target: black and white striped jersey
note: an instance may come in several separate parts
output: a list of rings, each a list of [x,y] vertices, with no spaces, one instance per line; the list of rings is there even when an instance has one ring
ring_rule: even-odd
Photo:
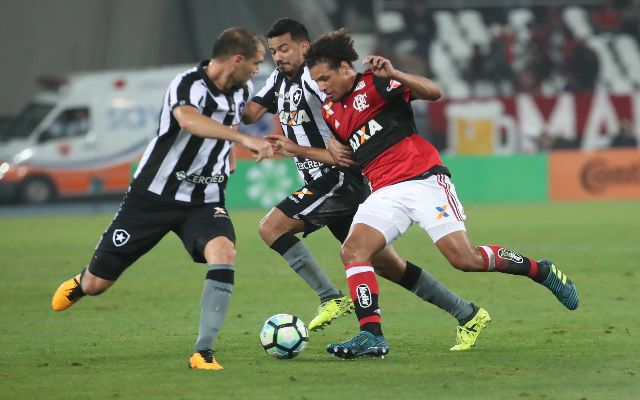
[[[148,144],[132,181],[130,190],[137,193],[152,193],[164,200],[183,202],[192,204],[213,203],[224,204],[224,192],[229,174],[229,154],[232,146],[230,141],[198,137],[181,128],[172,113],[174,107],[185,105],[193,106],[202,114],[229,127],[239,124],[243,109],[251,93],[252,87],[250,81],[243,87],[235,88],[227,93],[221,91],[210,81],[205,72],[208,61],[203,61],[199,65],[176,76],[170,84],[165,94],[156,137]]]
[[[288,138],[299,145],[320,148],[326,148],[329,139],[332,134],[323,119],[321,111],[321,106],[327,96],[319,90],[317,83],[310,76],[309,69],[305,66],[298,70],[297,74],[290,80],[276,68],[267,79],[265,86],[256,93],[252,100],[266,108],[269,113],[278,115],[283,130]],[[316,161],[295,157],[294,159],[299,173],[306,183],[318,178],[323,175],[324,164]]]

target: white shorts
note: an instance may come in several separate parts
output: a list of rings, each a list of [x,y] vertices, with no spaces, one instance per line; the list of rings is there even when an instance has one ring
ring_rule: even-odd
[[[463,208],[457,198],[454,186],[446,175],[440,174],[420,180],[414,180],[397,183],[380,189],[372,193],[359,207],[352,224],[362,223],[372,227],[384,235],[388,244],[403,234],[414,222],[419,224],[429,235],[434,243],[449,233],[466,230],[463,222],[466,218]]]

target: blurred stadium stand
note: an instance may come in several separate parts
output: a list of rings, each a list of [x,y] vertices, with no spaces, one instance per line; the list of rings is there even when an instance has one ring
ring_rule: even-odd
[[[611,96],[632,96],[632,99],[608,98],[618,114],[604,129],[609,131],[605,138],[581,141],[588,120],[563,131],[542,132],[550,127],[537,122],[535,114],[497,125],[514,127],[527,137],[505,147],[517,151],[535,151],[543,146],[526,142],[537,141],[545,132],[574,146],[589,145],[585,148],[602,148],[628,119],[640,139],[640,129],[637,118],[640,88],[640,0],[301,0],[252,1],[194,0],[58,0],[54,2],[39,0],[24,1],[0,1],[0,46],[3,56],[0,72],[6,78],[1,82],[0,116],[16,114],[37,90],[36,81],[38,76],[62,74],[74,71],[147,67],[192,62],[209,56],[211,43],[220,31],[229,26],[244,25],[263,33],[278,17],[289,16],[299,19],[307,25],[313,37],[339,27],[347,27],[354,38],[360,56],[375,53],[389,57],[401,69],[430,77],[443,87],[447,101],[504,99],[503,111],[514,113],[508,100],[523,95],[534,96],[532,100],[516,100],[517,104],[536,103],[545,115],[545,98],[571,93],[581,97],[572,98],[577,107],[592,100],[591,94],[603,92]],[[447,110],[419,103],[414,105],[419,130],[441,149],[451,148],[447,131],[451,124],[437,121]],[[267,61],[264,72],[273,67]],[[608,101],[599,100],[606,109]]]

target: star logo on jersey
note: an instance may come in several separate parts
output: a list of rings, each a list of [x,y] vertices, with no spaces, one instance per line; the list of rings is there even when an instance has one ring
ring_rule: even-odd
[[[313,192],[310,191],[306,188],[304,188],[299,191],[294,192],[293,195],[297,196],[300,199],[304,198],[304,196],[309,195],[309,196],[313,195]]]
[[[291,104],[296,108],[297,108],[302,98],[302,90],[301,88],[297,88],[291,95]]]
[[[338,129],[340,125],[340,122],[337,120],[335,120],[334,123],[335,129]]]
[[[356,86],[354,90],[355,91],[357,91],[362,90],[365,86],[365,81],[360,81]]]
[[[368,108],[369,108],[369,104],[367,102],[367,93],[356,95],[353,101],[353,108],[358,111],[361,112]]]
[[[130,238],[130,234],[126,231],[123,229],[116,229],[113,234],[112,239],[113,242],[116,247],[120,247],[124,245],[128,242]]]
[[[401,83],[395,80],[391,79],[389,83],[389,85],[386,89],[387,92],[389,92],[401,86]]]
[[[441,207],[435,207],[436,209],[439,213],[437,216],[437,218],[438,220],[443,218],[443,217],[445,218],[449,216],[450,215],[446,212],[448,205],[447,206],[446,204]]]

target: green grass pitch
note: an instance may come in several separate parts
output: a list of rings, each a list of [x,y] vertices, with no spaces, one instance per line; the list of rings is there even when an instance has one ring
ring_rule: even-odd
[[[511,205],[474,205],[467,207],[467,229],[475,244],[501,244],[534,258],[551,258],[578,285],[581,306],[575,312],[567,311],[547,290],[526,278],[494,273],[462,273],[450,267],[422,231],[414,227],[395,244],[404,257],[425,268],[458,294],[486,308],[494,320],[471,351],[457,354],[448,350],[455,341],[455,322],[453,318],[393,284],[380,280],[384,331],[392,351],[386,359],[340,360],[325,353],[325,344],[352,336],[358,327],[354,316],[340,319],[323,332],[311,334],[309,346],[296,360],[275,360],[264,354],[257,335],[265,318],[286,311],[309,321],[319,303],[313,292],[257,236],[257,225],[264,211],[231,210],[238,237],[236,287],[228,315],[217,342],[217,358],[226,370],[218,372],[188,370],[186,363],[196,337],[204,268],[191,262],[176,236],[168,235],[161,244],[131,267],[111,290],[96,298],[85,298],[64,313],[50,311],[50,298],[59,283],[80,271],[113,215],[2,218],[0,233],[0,399],[38,399],[354,399],[637,399],[640,392],[640,304],[636,295],[640,286],[640,202],[596,202]],[[308,238],[308,243],[339,288],[348,290],[335,240],[324,229]]]

